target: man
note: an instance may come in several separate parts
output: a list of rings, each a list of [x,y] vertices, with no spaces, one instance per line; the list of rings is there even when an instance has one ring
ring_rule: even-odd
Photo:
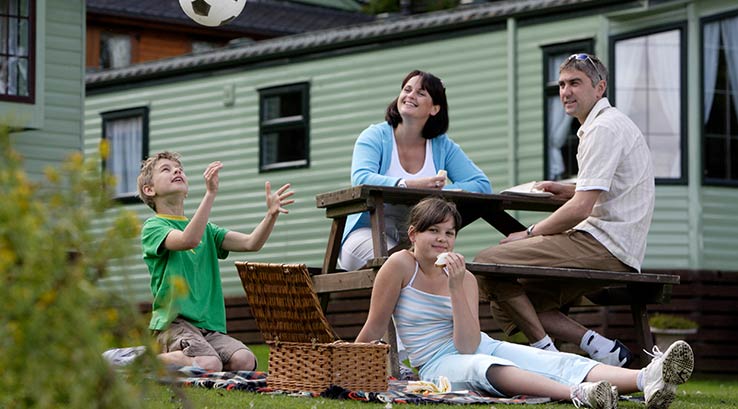
[[[494,246],[481,251],[474,261],[496,263],[598,269],[612,271],[639,271],[645,252],[647,235],[653,213],[655,188],[650,153],[642,133],[630,119],[611,105],[606,97],[608,70],[596,57],[586,54],[574,54],[561,64],[559,82],[560,98],[567,114],[577,118],[581,125],[577,133],[579,144],[577,156],[579,171],[576,185],[553,182],[541,182],[535,186],[568,201],[547,218],[529,226],[527,230],[513,233]],[[579,283],[533,280],[485,282],[493,301],[491,305],[493,316],[508,335],[521,329],[534,347],[556,350],[551,337],[577,344],[595,360],[612,365],[627,366],[632,359],[632,354],[620,341],[608,339],[586,328],[561,312],[560,308],[575,304],[585,294],[600,287],[586,282]]]

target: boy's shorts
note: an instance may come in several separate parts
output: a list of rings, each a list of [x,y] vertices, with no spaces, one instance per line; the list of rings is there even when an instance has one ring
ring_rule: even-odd
[[[240,341],[225,334],[215,331],[207,330],[196,327],[178,316],[165,331],[154,331],[158,342],[162,348],[162,352],[182,351],[187,357],[206,356],[216,356],[224,363],[228,362],[236,351],[243,349],[250,351],[248,347]]]

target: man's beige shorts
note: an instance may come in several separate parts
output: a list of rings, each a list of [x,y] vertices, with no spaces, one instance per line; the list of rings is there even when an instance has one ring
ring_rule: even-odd
[[[629,272],[634,270],[615,257],[589,233],[576,230],[570,230],[560,234],[539,236],[491,247],[481,251],[473,261],[478,262],[554,267],[580,268]],[[491,301],[490,305],[494,319],[505,333],[510,335],[518,331],[517,327],[496,301],[503,301],[526,293],[536,310],[540,312],[555,310],[581,303],[585,294],[601,287],[601,285],[584,281],[578,282],[538,279],[499,280],[479,279],[481,293],[485,293]]]

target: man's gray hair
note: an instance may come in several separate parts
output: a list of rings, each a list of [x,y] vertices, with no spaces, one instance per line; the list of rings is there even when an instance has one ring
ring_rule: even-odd
[[[566,59],[564,61],[560,66],[559,72],[574,69],[584,72],[590,79],[592,81],[592,85],[595,86],[601,80],[608,82],[608,71],[605,66],[596,56],[584,53],[580,53],[576,54],[573,54]]]

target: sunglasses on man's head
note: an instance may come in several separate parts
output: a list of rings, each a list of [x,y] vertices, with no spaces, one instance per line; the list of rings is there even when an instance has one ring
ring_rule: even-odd
[[[575,59],[581,61],[585,60],[590,62],[596,71],[600,80],[604,80],[604,78],[597,66],[597,65],[594,61],[589,54],[584,53],[580,53],[578,54],[574,54],[570,55],[567,59],[567,62],[573,60],[571,59]]]

